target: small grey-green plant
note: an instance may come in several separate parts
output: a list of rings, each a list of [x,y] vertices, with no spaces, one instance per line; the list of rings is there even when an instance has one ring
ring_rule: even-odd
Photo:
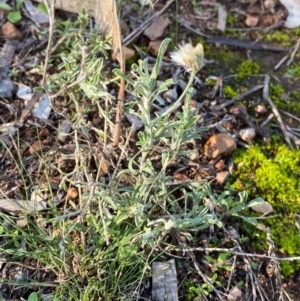
[[[60,189],[66,190],[70,185],[79,190],[79,205],[71,201],[61,211],[55,208],[45,215],[26,216],[27,226],[22,228],[17,225],[16,218],[0,213],[0,232],[1,238],[0,252],[17,260],[28,258],[33,262],[42,265],[44,269],[69,280],[60,282],[51,296],[53,300],[112,300],[131,299],[136,298],[141,279],[149,274],[151,261],[155,259],[155,247],[164,242],[165,237],[171,233],[185,235],[191,242],[196,232],[213,226],[223,227],[225,216],[238,216],[247,221],[254,222],[241,215],[241,211],[249,206],[246,194],[240,194],[239,201],[227,191],[220,195],[212,192],[210,187],[193,181],[184,185],[174,185],[173,175],[168,172],[168,168],[177,156],[184,156],[183,144],[191,140],[200,139],[203,128],[195,126],[199,117],[189,110],[187,100],[191,96],[193,80],[197,71],[202,67],[203,54],[200,47],[185,46],[181,57],[191,72],[189,84],[176,103],[163,113],[153,111],[153,104],[157,96],[174,84],[173,80],[167,78],[157,87],[157,81],[160,76],[163,57],[170,41],[168,38],[162,42],[155,64],[151,70],[147,58],[132,65],[129,74],[122,74],[118,68],[114,72],[116,78],[109,79],[105,67],[109,43],[95,33],[87,31],[87,14],[83,11],[76,23],[69,21],[57,22],[55,32],[65,36],[50,59],[52,66],[59,62],[56,74],[48,74],[47,85],[50,95],[67,97],[69,104],[61,104],[69,109],[66,118],[73,127],[67,138],[74,144],[74,165],[72,170],[65,171],[53,160],[50,151],[46,160],[41,156],[40,163],[48,173],[55,171],[61,178]],[[124,106],[124,111],[133,114],[141,120],[143,127],[137,132],[136,153],[125,156],[129,139],[120,146],[122,150],[120,157],[129,163],[122,168],[115,164],[115,172],[105,178],[101,174],[101,169],[98,165],[96,170],[91,170],[87,157],[93,157],[95,149],[105,152],[107,148],[108,135],[107,125],[111,125],[111,114],[114,97],[108,87],[108,82],[117,82],[120,76],[124,78],[133,97]],[[88,123],[86,117],[94,109],[105,122],[102,129]],[[91,128],[98,136],[98,144],[93,145],[86,134]],[[13,162],[20,165],[18,170],[25,181],[24,170],[27,168],[18,162],[22,159],[20,155]],[[186,57],[186,48],[194,51],[192,57]],[[203,285],[202,289],[204,294],[212,289]],[[178,109],[173,120],[168,117]],[[75,267],[74,258],[81,258]],[[51,201],[54,197],[50,192],[47,196]],[[36,281],[36,287],[44,285]],[[28,286],[34,279],[28,279]],[[14,157],[12,153],[8,151],[8,155]],[[156,154],[159,159],[152,159]],[[30,199],[27,193],[24,198]]]

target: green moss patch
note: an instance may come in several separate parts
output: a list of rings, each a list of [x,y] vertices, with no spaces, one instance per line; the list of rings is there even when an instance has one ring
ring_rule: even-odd
[[[239,79],[243,79],[252,75],[258,74],[259,73],[261,69],[259,64],[255,62],[248,60],[246,60],[239,65],[237,69]]]
[[[286,145],[272,144],[267,146],[261,147],[254,145],[250,149],[237,151],[234,156],[234,161],[237,167],[237,171],[232,178],[232,187],[239,190],[247,190],[250,195],[255,196],[260,196],[273,205],[274,213],[279,216],[265,220],[266,225],[270,226],[272,234],[278,250],[290,256],[300,256],[300,230],[298,226],[300,223],[299,215],[300,211],[300,150],[290,151]],[[283,275],[288,276],[300,270],[300,262],[283,262],[281,265]],[[257,235],[252,233],[254,241]]]
[[[293,114],[300,115],[300,93],[296,91],[292,91],[286,98],[282,97],[282,96],[285,91],[283,87],[281,85],[277,84],[270,84],[270,95],[276,107],[285,111],[287,111]]]

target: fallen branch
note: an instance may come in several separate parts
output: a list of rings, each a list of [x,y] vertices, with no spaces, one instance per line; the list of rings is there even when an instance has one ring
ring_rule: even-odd
[[[272,101],[269,95],[269,88],[270,76],[266,75],[264,82],[263,91],[263,98],[270,106],[273,112],[273,113],[277,119],[286,141],[289,147],[293,150],[293,147],[291,143],[290,137],[277,108],[276,107]]]
[[[281,52],[289,51],[291,49],[280,47],[254,43],[250,41],[247,41],[234,39],[218,36],[213,36],[206,41],[209,43],[217,43],[234,47],[242,48],[250,50],[266,51]]]
[[[183,252],[192,252],[196,251],[209,252],[226,252],[230,253],[234,255],[241,256],[256,257],[254,258],[270,259],[280,261],[291,261],[300,260],[300,256],[296,257],[285,257],[281,258],[273,256],[271,256],[263,254],[254,254],[237,251],[236,252],[236,248],[215,248],[199,247],[195,247],[193,248],[176,248],[172,249],[172,251]]]
[[[221,109],[233,104],[237,101],[244,99],[247,96],[263,88],[265,86],[261,85],[257,85],[251,89],[237,96],[232,99],[227,101],[218,107],[221,108]]]
[[[287,66],[291,66],[290,65],[293,61],[296,54],[299,49],[300,45],[300,38],[299,38],[293,51],[291,55],[290,59],[287,63]]]
[[[118,146],[120,138],[121,132],[121,125],[122,113],[122,109],[125,93],[125,82],[123,78],[121,78],[120,85],[117,102],[116,112],[115,123],[115,127],[113,137],[113,141],[112,146],[114,147]],[[121,70],[124,74],[125,68],[124,66],[121,66]]]
[[[279,271],[280,267],[278,261],[275,259],[271,259],[266,268],[267,273],[270,278],[274,276],[276,285],[279,289],[279,297],[278,301],[283,301],[284,299],[283,295],[285,295],[289,301],[291,301],[290,297],[289,297],[284,288],[281,276]],[[267,238],[267,242],[269,246],[268,252],[269,256],[274,257],[275,253],[275,245],[273,241],[271,232],[269,227],[266,227],[265,231],[266,233]]]
[[[220,301],[226,300],[222,297],[222,296],[220,292],[217,290],[212,281],[209,277],[202,272],[193,252],[189,251],[190,256],[193,262],[195,268],[197,272],[201,277],[205,283],[207,283],[211,287],[218,297]]]

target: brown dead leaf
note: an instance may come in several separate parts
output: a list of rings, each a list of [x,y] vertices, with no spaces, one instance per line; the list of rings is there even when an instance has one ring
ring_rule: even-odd
[[[228,135],[221,133],[220,134],[216,134],[211,137],[206,143],[204,147],[204,155],[208,157],[214,159],[221,155],[228,155],[233,152],[236,148],[236,143],[233,138]]]
[[[148,37],[151,40],[156,40],[163,36],[165,28],[170,24],[170,23],[169,19],[161,16],[161,17],[156,18],[144,32],[144,35]]]
[[[278,12],[276,14],[270,13],[266,13],[260,16],[260,25],[264,27],[270,26],[280,23],[282,19],[282,13]]]
[[[44,147],[41,141],[37,140],[39,141],[35,141],[34,144],[33,142],[29,148],[29,152],[31,155],[37,153],[41,152],[41,151],[43,148]]]
[[[46,128],[42,128],[39,133],[39,136],[42,138],[47,138],[50,134],[50,133],[49,129],[45,127]]]
[[[175,172],[174,175],[174,179],[180,181],[188,181],[190,180],[185,174],[177,172]]]
[[[95,4],[96,11],[95,14],[95,20],[100,30],[104,34],[106,38],[110,38],[112,49],[113,54],[116,58],[120,65],[120,70],[125,74],[125,64],[124,53],[122,47],[122,40],[121,35],[120,26],[117,13],[117,8],[115,0],[106,0],[104,5],[103,1],[96,1]],[[118,101],[116,109],[115,126],[113,140],[112,146],[117,146],[119,142],[121,132],[122,114],[122,104],[124,99],[125,89],[125,82],[123,77],[120,82],[120,86],[118,96]]]
[[[111,167],[111,163],[106,159],[104,157],[101,152],[97,152],[95,155],[95,157],[98,168],[100,168],[101,173],[101,176],[107,175],[110,167]]]
[[[259,21],[260,20],[258,15],[249,14],[248,13],[245,21],[245,24],[249,27],[256,27],[258,25]]]
[[[16,40],[20,40],[19,41],[23,39],[23,37],[21,33],[12,23],[8,22],[7,22],[2,26],[1,33],[5,38],[7,38]]]

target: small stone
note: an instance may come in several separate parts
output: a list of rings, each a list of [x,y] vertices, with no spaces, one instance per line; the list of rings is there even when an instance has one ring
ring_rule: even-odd
[[[247,14],[246,21],[245,19],[245,24],[249,27],[254,27],[258,25],[259,21],[259,15]]]
[[[27,219],[23,218],[25,219],[20,218],[22,219],[18,219],[16,223],[18,227],[23,228],[28,225]]]
[[[186,157],[192,161],[196,160],[197,159],[199,155],[199,151],[196,149],[192,149],[194,150],[187,151],[186,156]]]
[[[234,288],[231,288],[228,295],[228,299],[226,300],[231,301],[237,301],[241,300],[242,296],[242,291],[238,288],[236,287],[232,287]]]
[[[222,172],[218,172],[216,175],[216,179],[218,184],[223,185],[228,177],[229,173],[228,171],[220,171]]]
[[[252,128],[247,128],[243,129],[239,131],[239,136],[240,134],[241,139],[249,143],[250,142],[253,140],[256,135],[256,131]]]
[[[178,98],[178,94],[175,88],[174,89],[170,89],[166,91],[163,95],[163,98],[170,102],[173,102],[177,100]]]
[[[67,195],[69,199],[73,199],[73,200],[77,198],[78,196],[78,192],[76,188],[74,187],[70,187],[68,190]]]
[[[254,205],[256,206],[251,206],[252,210],[256,212],[261,213],[265,215],[271,213],[273,210],[273,208],[271,204],[267,202],[263,202],[262,204]]]
[[[224,160],[220,160],[215,164],[215,168],[218,170],[220,170],[224,168],[225,164]]]
[[[127,60],[131,58],[135,55],[135,51],[134,50],[129,48],[125,46],[122,46],[123,53],[124,55],[124,59]],[[113,52],[111,56],[112,61],[113,60],[116,60],[116,53]]]
[[[247,108],[243,105],[235,105],[231,107],[230,112],[232,114],[236,116],[245,115],[247,116],[248,115]]]
[[[188,109],[193,111],[195,115],[199,114],[199,109],[197,101],[193,100],[195,99],[190,99],[188,103]]]
[[[167,18],[161,17],[157,17],[159,18],[156,18],[144,32],[144,35],[148,37],[151,41],[156,40],[163,36],[165,28],[170,24],[170,20]]]
[[[132,49],[125,46],[121,47],[123,48],[124,56],[125,60],[127,60],[133,57],[134,57],[135,53],[136,52]]]
[[[263,115],[267,113],[267,110],[265,106],[263,105],[257,105],[255,108],[255,112],[260,115]]]
[[[226,134],[220,133],[221,134],[216,134],[211,137],[210,138],[206,143],[204,147],[204,154],[209,158],[215,159],[219,156],[224,155],[228,155],[232,153],[236,148],[236,143],[233,138]]]
[[[161,40],[157,40],[155,41],[150,41],[148,45],[148,49],[151,55],[155,56],[155,58],[158,54],[160,46],[162,42]]]
[[[6,22],[2,27],[1,31],[4,38],[14,39],[19,41],[23,39],[23,37],[21,33],[12,23],[8,22]]]

